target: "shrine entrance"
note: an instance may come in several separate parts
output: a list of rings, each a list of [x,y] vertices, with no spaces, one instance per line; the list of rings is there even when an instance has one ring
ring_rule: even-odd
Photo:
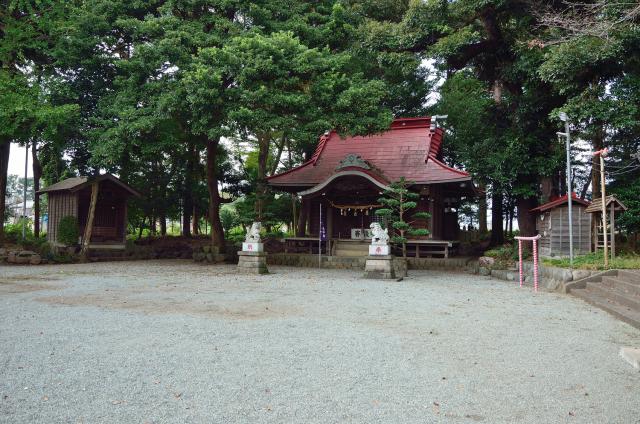
[[[380,222],[382,218],[375,216],[375,211],[383,206],[378,202],[388,185],[361,171],[344,171],[333,176],[327,181],[301,193],[303,209],[308,210],[306,227],[309,234],[319,234],[323,231],[327,239],[342,240],[365,240],[370,239],[370,223],[375,222]]]

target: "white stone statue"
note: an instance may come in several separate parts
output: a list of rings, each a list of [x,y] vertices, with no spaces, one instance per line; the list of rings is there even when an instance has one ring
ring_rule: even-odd
[[[384,246],[388,245],[389,239],[388,230],[382,228],[380,224],[376,222],[372,222],[370,226],[372,234],[371,243],[373,245],[380,246]]]
[[[245,238],[245,243],[259,243],[261,242],[260,233],[261,227],[261,223],[259,222],[253,222],[251,228],[248,232]]]

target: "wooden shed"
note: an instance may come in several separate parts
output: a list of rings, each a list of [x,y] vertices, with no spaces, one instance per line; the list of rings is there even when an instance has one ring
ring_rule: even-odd
[[[569,240],[568,197],[565,195],[531,210],[531,213],[537,214],[536,223],[537,232],[541,235],[539,252],[541,256],[551,257],[556,256],[568,256],[570,251]],[[585,254],[591,252],[591,214],[585,212],[590,202],[579,198],[573,193],[572,200],[573,240],[574,254]]]
[[[85,232],[89,216],[92,191],[92,187],[97,183],[98,190],[92,229],[88,248],[112,248],[119,249],[125,247],[126,237],[127,209],[127,199],[132,196],[139,197],[139,193],[111,174],[104,174],[93,177],[77,177],[69,178],[49,186],[38,192],[48,194],[48,223],[47,240],[55,246],[59,246],[58,237],[58,226],[62,218],[66,216],[76,217],[79,227],[79,233],[81,237]]]
[[[613,194],[605,197],[605,207],[607,212],[608,218],[607,230],[609,235],[607,244],[610,249],[612,258],[615,257],[615,222],[616,214],[626,211],[627,207],[618,199]],[[602,218],[602,198],[596,198],[586,209],[587,213],[594,215],[592,226],[592,241],[595,251],[604,248],[604,224]]]

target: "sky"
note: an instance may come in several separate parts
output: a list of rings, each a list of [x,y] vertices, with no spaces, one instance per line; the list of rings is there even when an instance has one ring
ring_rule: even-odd
[[[25,148],[14,143],[12,143],[10,153],[8,169],[8,174],[15,174],[24,177],[25,153]],[[31,158],[29,158],[28,171],[28,177],[33,177]]]

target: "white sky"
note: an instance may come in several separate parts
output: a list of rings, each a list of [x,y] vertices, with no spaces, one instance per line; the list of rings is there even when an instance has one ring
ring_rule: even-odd
[[[10,153],[8,169],[8,174],[13,174],[21,176],[19,177],[24,177],[25,153],[25,148],[14,143],[12,143]],[[31,159],[29,156],[28,173],[28,177],[32,177],[33,175]]]

